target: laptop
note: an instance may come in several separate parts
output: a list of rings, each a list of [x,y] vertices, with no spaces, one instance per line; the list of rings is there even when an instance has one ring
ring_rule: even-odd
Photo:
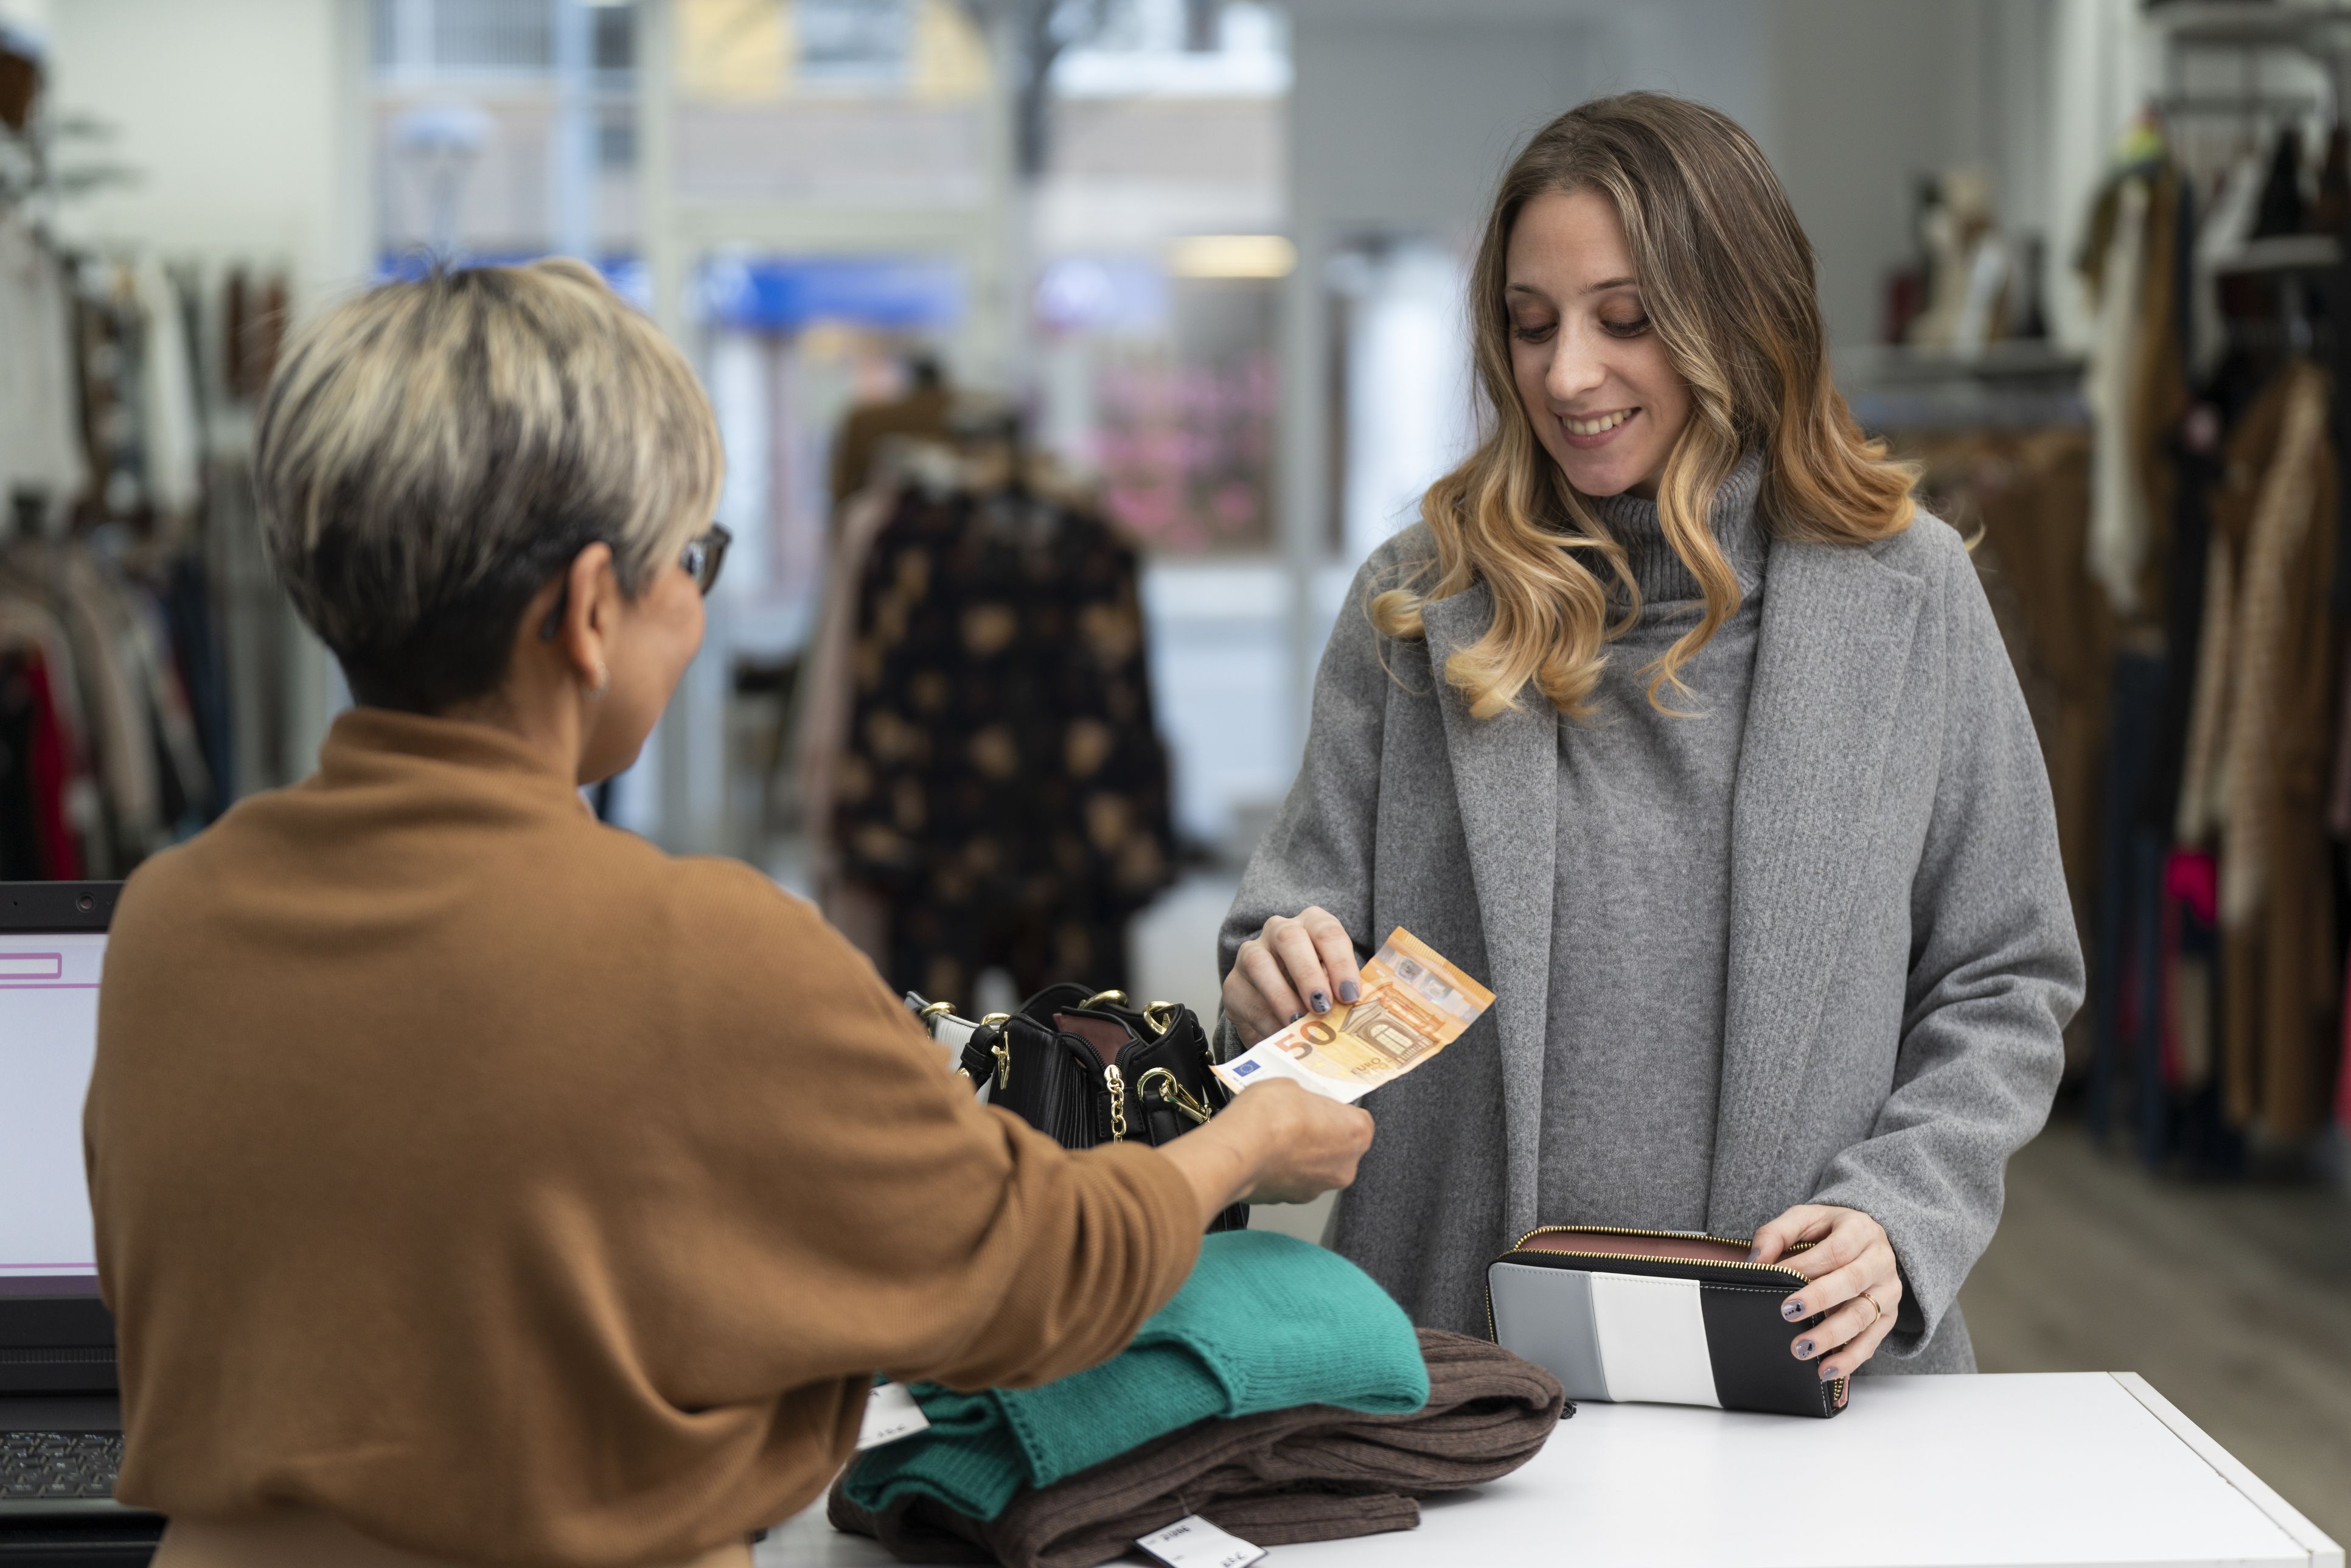
[[[117,1504],[111,1492],[122,1447],[112,1322],[100,1299],[81,1136],[82,1110],[95,1054],[99,981],[119,883],[0,883],[0,1564],[74,1563],[87,1567],[145,1562],[163,1527],[161,1516]]]

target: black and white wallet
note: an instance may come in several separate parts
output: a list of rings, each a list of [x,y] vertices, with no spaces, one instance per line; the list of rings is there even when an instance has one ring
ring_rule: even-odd
[[[1791,1341],[1826,1314],[1792,1322],[1781,1317],[1781,1303],[1806,1277],[1790,1267],[1747,1262],[1750,1242],[1687,1232],[1553,1225],[1530,1232],[1488,1267],[1488,1297],[1490,1336],[1504,1348],[1545,1368],[1560,1380],[1570,1400],[1685,1404],[1736,1410],[1827,1417],[1845,1405],[1847,1379],[1820,1380],[1816,1364],[1792,1355]]]

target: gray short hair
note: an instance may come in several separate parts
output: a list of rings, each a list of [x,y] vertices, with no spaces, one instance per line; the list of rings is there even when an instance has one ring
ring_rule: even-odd
[[[504,679],[519,618],[534,595],[593,542],[610,546],[624,592],[638,594],[712,516],[724,466],[716,420],[688,363],[649,320],[619,299],[584,263],[555,258],[517,267],[475,267],[380,286],[332,310],[297,336],[260,404],[253,476],[266,548],[298,612],[336,654],[360,702],[428,713],[486,694]]]

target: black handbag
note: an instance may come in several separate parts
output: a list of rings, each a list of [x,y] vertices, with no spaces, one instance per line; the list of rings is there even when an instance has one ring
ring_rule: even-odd
[[[1750,1241],[1689,1232],[1552,1225],[1531,1231],[1488,1268],[1489,1333],[1499,1344],[1557,1375],[1571,1398],[1578,1401],[1674,1403],[1829,1418],[1845,1407],[1848,1379],[1820,1380],[1814,1364],[1789,1354],[1792,1334],[1820,1323],[1825,1312],[1794,1323],[1781,1318],[1780,1304],[1807,1276],[1782,1264],[1749,1263]]]
[[[1132,1139],[1160,1147],[1203,1124],[1230,1101],[1229,1092],[1213,1076],[1207,1037],[1195,1011],[1180,1004],[1155,1001],[1134,1009],[1123,991],[1099,991],[1065,982],[1041,989],[1012,1013],[992,1013],[975,1022],[956,1017],[951,1005],[908,993],[904,999],[935,1038],[958,1051],[956,1071],[973,1083],[976,1092],[1073,1150]],[[1208,1228],[1212,1232],[1247,1228],[1249,1206],[1238,1203],[1225,1209]]]

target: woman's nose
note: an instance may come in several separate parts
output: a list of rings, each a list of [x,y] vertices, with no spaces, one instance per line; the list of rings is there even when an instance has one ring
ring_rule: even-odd
[[[1601,359],[1580,336],[1573,337],[1562,332],[1543,383],[1548,396],[1556,405],[1570,405],[1597,389],[1606,379],[1606,369]]]

